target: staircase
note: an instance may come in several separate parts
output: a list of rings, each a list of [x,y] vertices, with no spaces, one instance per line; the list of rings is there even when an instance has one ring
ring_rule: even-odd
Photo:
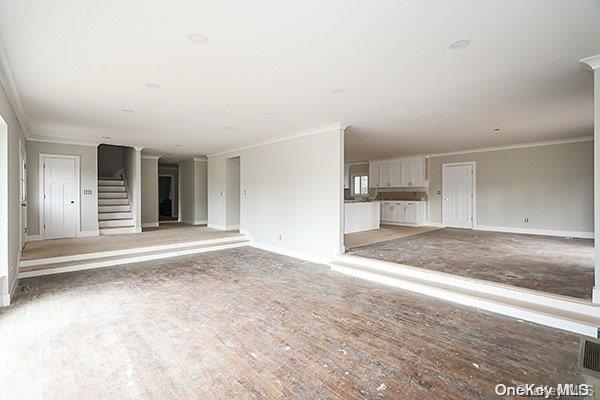
[[[99,177],[98,182],[98,213],[99,231],[100,235],[116,234],[135,233],[135,228],[129,200],[126,182],[122,179],[110,177],[107,178]]]

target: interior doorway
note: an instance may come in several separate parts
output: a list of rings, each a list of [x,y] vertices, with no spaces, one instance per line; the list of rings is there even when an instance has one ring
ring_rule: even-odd
[[[442,165],[442,217],[443,225],[447,227],[467,228],[473,229],[475,222],[475,162],[467,162],[463,163],[451,163]]]
[[[241,213],[240,201],[241,191],[241,182],[240,175],[241,161],[240,156],[226,159],[226,230],[239,229],[240,225]]]
[[[175,186],[174,178],[169,175],[159,175],[158,193],[159,209],[159,221],[177,221],[176,210],[177,205],[176,205],[174,200]]]

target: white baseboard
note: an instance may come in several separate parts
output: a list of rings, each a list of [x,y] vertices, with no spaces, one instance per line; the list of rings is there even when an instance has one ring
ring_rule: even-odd
[[[442,228],[445,227],[442,223],[429,221],[427,221],[422,225],[427,226]]]
[[[519,228],[496,226],[480,225],[476,225],[474,229],[476,230],[489,231],[511,233],[523,234],[540,235],[562,237],[587,238],[589,239],[594,238],[594,232],[582,231],[575,231],[553,230],[541,229],[523,228]]]
[[[142,228],[146,228],[159,227],[159,222],[151,222],[147,223],[142,223]]]
[[[194,220],[182,219],[181,222],[186,224],[195,225],[207,225],[207,221],[205,220]]]
[[[14,297],[15,293],[15,291],[18,285],[17,284],[19,280],[18,274],[16,274],[14,279],[12,283],[8,294],[5,294],[1,296],[0,301],[0,307],[5,307],[10,306],[11,302]]]
[[[159,221],[159,225],[162,224],[178,223],[181,221],[177,220],[167,220],[165,221]]]
[[[39,234],[37,235],[26,235],[26,242],[39,241],[43,240],[43,238]]]
[[[221,225],[209,223],[207,223],[207,225],[210,229],[211,228],[222,230],[226,230],[226,226],[225,225]]]
[[[76,235],[78,237],[86,237],[99,236],[99,230],[92,230],[90,231],[78,231]]]
[[[329,257],[321,256],[298,251],[288,249],[276,246],[261,243],[251,242],[250,246],[267,251],[280,254],[291,257],[319,264],[323,264],[327,265],[333,260],[333,256]]]

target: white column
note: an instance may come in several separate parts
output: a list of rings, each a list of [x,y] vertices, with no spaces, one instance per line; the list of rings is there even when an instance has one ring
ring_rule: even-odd
[[[595,252],[594,256],[595,274],[595,283],[592,298],[594,303],[600,303],[600,55],[581,60],[579,61],[585,69],[591,71],[594,75],[594,220]]]

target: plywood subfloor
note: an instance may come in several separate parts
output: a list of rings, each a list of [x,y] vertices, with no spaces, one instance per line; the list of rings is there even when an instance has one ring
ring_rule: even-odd
[[[430,231],[437,228],[424,226],[422,227],[414,227],[390,225],[381,225],[379,229],[363,231],[344,235],[344,245],[347,250],[353,248],[366,245],[380,242],[409,236]]]
[[[444,228],[416,235],[355,248],[348,252],[351,254],[394,262],[490,281],[583,299],[590,299],[594,282],[594,245],[593,240],[479,231],[450,228]]]
[[[0,310],[0,386],[5,399],[273,399],[495,399],[494,385],[577,383],[585,381],[578,363],[580,336],[337,274],[326,267],[250,248],[242,248],[108,269],[92,270],[26,279],[20,282],[31,290],[20,294],[12,306]]]
[[[224,231],[202,226],[197,226],[178,223],[165,223],[156,228],[144,228],[142,233],[136,234],[105,235],[101,236],[66,239],[59,239],[30,242],[26,243],[20,259],[28,260],[52,257],[127,249],[143,247],[189,242],[227,237],[238,236],[240,231]]]

